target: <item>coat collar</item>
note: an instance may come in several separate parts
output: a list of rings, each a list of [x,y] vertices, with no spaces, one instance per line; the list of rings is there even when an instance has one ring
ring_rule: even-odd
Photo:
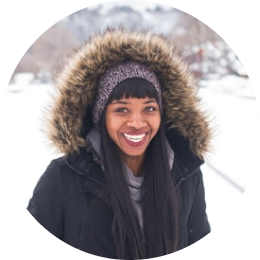
[[[196,172],[205,161],[193,154],[189,147],[188,142],[178,133],[176,129],[171,129],[166,132],[168,141],[171,147],[174,151],[174,162],[172,172],[174,174],[175,184],[177,188],[182,181],[186,180]],[[95,150],[92,146],[90,142],[87,142],[87,146],[84,148],[82,148],[80,153],[74,153],[67,156],[67,165],[73,170],[85,178],[87,182],[85,182],[85,187],[91,188],[92,186],[92,191],[96,190],[97,186],[101,187],[106,188],[104,177],[104,173],[102,168],[102,164],[100,158]],[[101,196],[104,197],[104,194]]]

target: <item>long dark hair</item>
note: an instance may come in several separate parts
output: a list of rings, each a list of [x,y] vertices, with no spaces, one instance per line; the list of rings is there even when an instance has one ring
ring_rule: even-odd
[[[101,119],[101,148],[105,173],[105,177],[112,207],[114,211],[114,219],[112,229],[118,256],[121,259],[140,259],[156,257],[171,253],[177,250],[177,203],[173,178],[170,170],[166,146],[163,119],[160,127],[157,133],[147,148],[144,166],[145,172],[144,176],[142,201],[143,223],[143,234],[131,200],[129,191],[123,170],[122,162],[118,153],[118,149],[109,136],[107,131],[105,118],[106,114],[104,109]],[[154,87],[146,80],[133,78],[122,81],[113,91],[108,100],[107,105],[113,101],[123,97],[127,98],[131,97],[138,98],[148,97],[158,99],[157,93]]]

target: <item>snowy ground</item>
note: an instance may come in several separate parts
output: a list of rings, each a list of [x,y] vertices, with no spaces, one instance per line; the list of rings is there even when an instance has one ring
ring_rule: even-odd
[[[260,130],[260,116],[253,90],[248,79],[241,79],[231,76],[217,81],[203,82],[199,83],[202,87],[200,92],[205,104],[211,111],[216,123],[216,135],[213,144],[214,150],[213,154],[206,159],[206,163],[203,167],[204,178],[206,193],[206,198],[209,218],[212,226],[212,230],[219,228],[223,229],[228,228],[228,223],[225,223],[226,216],[231,213],[238,205],[249,181],[257,174],[259,174],[259,153],[256,151],[260,144],[260,140],[259,136]]]
[[[207,210],[212,230],[225,227],[225,216],[232,211],[233,206],[238,204],[246,187],[247,181],[259,172],[258,159],[259,157],[254,148],[260,147],[259,135],[260,131],[260,118],[255,98],[249,80],[228,77],[222,80],[208,81],[201,82],[200,94],[203,98],[205,107],[209,108],[218,126],[216,131],[217,135],[213,144],[214,148],[214,153],[206,159],[206,164],[202,167],[206,192]],[[34,186],[50,161],[59,155],[50,152],[44,142],[43,136],[40,130],[40,116],[42,107],[46,105],[48,98],[47,91],[51,88],[46,85],[25,86],[21,92],[18,86],[11,86],[7,89],[1,89],[0,96],[1,139],[1,158],[5,158],[3,164],[5,172],[14,176],[13,180],[19,192],[18,201],[20,206],[25,208],[32,193]]]

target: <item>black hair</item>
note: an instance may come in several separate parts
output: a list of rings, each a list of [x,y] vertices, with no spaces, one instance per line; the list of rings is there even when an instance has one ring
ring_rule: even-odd
[[[114,213],[114,219],[112,229],[118,256],[121,259],[125,259],[127,255],[129,259],[140,259],[156,257],[171,253],[177,250],[177,203],[173,178],[170,170],[166,146],[166,140],[163,121],[157,133],[148,146],[144,166],[145,171],[144,176],[142,201],[143,223],[143,233],[139,223],[131,200],[126,178],[122,171],[123,167],[121,159],[117,147],[108,135],[105,118],[106,114],[106,108],[102,114],[100,123],[101,135],[101,148],[105,173],[105,177],[111,203]],[[135,78],[133,79],[128,79],[118,84],[112,92],[107,102],[106,106],[110,104],[113,100],[117,100],[123,97],[143,98],[147,97],[154,98],[158,101],[158,95],[152,84],[144,79]]]

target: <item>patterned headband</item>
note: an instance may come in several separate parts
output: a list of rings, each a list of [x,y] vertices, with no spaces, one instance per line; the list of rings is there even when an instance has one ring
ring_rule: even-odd
[[[126,79],[131,78],[141,78],[146,80],[150,82],[154,87],[158,95],[159,99],[159,106],[162,111],[162,106],[161,89],[159,81],[156,76],[155,73],[148,68],[144,65],[140,63],[133,61],[128,61],[130,62],[120,63],[115,66],[108,69],[106,71],[102,76],[98,82],[98,86],[97,95],[92,114],[95,127],[98,128],[99,122],[104,108],[110,95],[113,90],[118,84]]]

